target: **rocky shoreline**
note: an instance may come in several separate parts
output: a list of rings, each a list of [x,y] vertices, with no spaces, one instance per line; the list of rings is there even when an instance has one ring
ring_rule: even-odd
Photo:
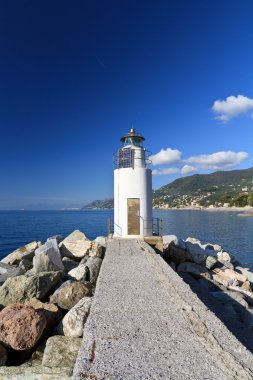
[[[36,379],[40,380],[49,379],[71,379],[77,355],[82,342],[84,327],[89,314],[100,268],[106,251],[107,241],[106,237],[98,237],[92,242],[77,229],[65,238],[58,236],[49,238],[44,243],[32,242],[16,250],[4,258],[0,263],[0,379],[7,380]],[[168,264],[191,288],[206,305],[209,309],[213,311],[245,346],[253,353],[253,274],[247,268],[243,268],[233,256],[216,244],[204,244],[194,238],[180,239],[174,235],[165,235],[163,239],[163,251],[161,255]]]
[[[253,207],[251,206],[239,207],[233,206],[223,207],[225,206],[216,207],[192,206],[187,206],[183,207],[179,207],[181,208],[175,207],[171,207],[167,208],[161,207],[156,207],[152,209],[157,210],[168,210],[166,211],[173,210],[182,211],[186,210],[195,211],[201,211],[220,212],[234,212],[241,213],[241,215],[247,214],[247,216],[253,216]]]
[[[56,236],[47,239],[46,243],[32,242],[16,250],[0,261],[0,379],[70,379],[76,359],[82,340],[84,326],[90,310],[99,272],[105,252],[107,242],[105,237],[97,237],[94,241],[90,241],[81,231],[77,230],[66,237]]]
[[[163,246],[164,244],[163,258],[171,267],[191,288],[206,305],[210,309],[220,318],[235,335],[241,334],[239,338],[247,348],[253,351],[253,273],[247,268],[243,268],[237,260],[220,246],[216,244],[203,244],[197,239],[189,237],[185,240],[180,239],[174,235],[168,235],[163,237]]]

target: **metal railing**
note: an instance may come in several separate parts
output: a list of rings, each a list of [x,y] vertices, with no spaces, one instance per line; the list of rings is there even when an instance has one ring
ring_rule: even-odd
[[[122,148],[117,151],[113,156],[113,163],[114,169],[127,168],[134,168],[136,160],[143,160],[144,162],[145,168],[153,162],[148,158],[150,157],[152,153],[150,151],[131,148]],[[141,153],[139,152],[143,153],[143,157],[138,157],[138,155],[136,155]]]
[[[152,219],[150,220],[146,220],[139,216],[142,221],[143,225],[143,235],[146,236],[146,232],[150,229],[150,225],[152,222],[152,235],[158,236],[162,236],[163,234],[163,220],[158,218],[152,217]],[[112,236],[115,229],[116,227],[117,231],[117,236],[122,236],[122,227],[115,223],[112,218],[108,218],[107,223],[107,237],[108,237]]]
[[[163,220],[158,218],[153,217],[152,220],[152,225],[153,235],[162,236],[163,234]]]

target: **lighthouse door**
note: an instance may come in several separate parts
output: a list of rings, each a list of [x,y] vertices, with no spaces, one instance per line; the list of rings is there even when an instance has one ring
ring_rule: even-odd
[[[128,235],[140,235],[140,199],[138,198],[129,198],[127,199],[128,209]]]

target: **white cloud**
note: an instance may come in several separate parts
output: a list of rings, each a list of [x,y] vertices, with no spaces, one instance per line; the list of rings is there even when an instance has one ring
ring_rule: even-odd
[[[247,97],[242,95],[237,95],[239,96],[230,96],[225,99],[227,100],[216,100],[214,103],[212,107],[213,112],[218,115],[215,118],[225,123],[226,122],[235,117],[242,114],[245,114],[253,110],[253,99],[251,99]]]
[[[180,161],[182,154],[183,153],[176,149],[166,148],[168,149],[161,149],[161,151],[156,154],[150,156],[153,165],[161,165],[175,163]]]
[[[182,175],[183,174],[186,174],[198,171],[198,168],[197,168],[193,166],[188,165],[184,165],[181,170]]]
[[[156,169],[152,170],[152,174],[155,175],[165,175],[176,174],[180,173],[180,169],[176,168],[166,168],[162,169]]]
[[[195,172],[199,170],[193,166],[185,165],[181,168],[170,168],[156,169],[152,171],[152,174],[155,175],[163,175],[180,174],[187,174],[191,172]]]
[[[188,163],[198,165],[200,168],[210,170],[219,170],[224,169],[235,166],[246,160],[248,157],[248,153],[244,152],[220,151],[222,152],[218,152],[208,155],[203,155],[193,156],[185,160],[184,161]]]

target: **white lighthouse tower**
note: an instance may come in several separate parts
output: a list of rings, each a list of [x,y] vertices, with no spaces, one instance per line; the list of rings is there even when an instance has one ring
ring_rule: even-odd
[[[152,236],[152,172],[147,166],[150,162],[148,159],[148,151],[142,146],[145,139],[142,135],[136,133],[132,128],[129,133],[121,138],[123,145],[117,152],[114,157],[114,237],[139,237]]]

